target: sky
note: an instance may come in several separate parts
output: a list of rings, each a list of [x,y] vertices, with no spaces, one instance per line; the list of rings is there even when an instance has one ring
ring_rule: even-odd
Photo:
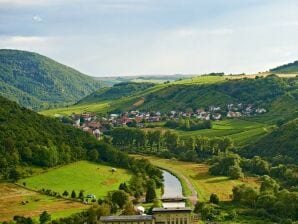
[[[4,48],[33,51],[51,58],[91,76],[107,76],[169,74],[200,74],[214,72],[237,73],[254,73],[267,70],[276,66],[298,60],[298,0],[293,0],[0,0],[0,49]]]

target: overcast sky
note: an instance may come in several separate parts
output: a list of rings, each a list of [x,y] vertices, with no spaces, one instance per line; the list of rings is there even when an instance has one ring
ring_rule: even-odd
[[[263,71],[278,65],[298,60],[298,0],[292,0],[124,0],[0,0],[0,48],[9,48],[33,51],[42,54],[75,68],[84,73],[95,76],[160,74],[197,74],[213,72],[238,73],[249,73]]]

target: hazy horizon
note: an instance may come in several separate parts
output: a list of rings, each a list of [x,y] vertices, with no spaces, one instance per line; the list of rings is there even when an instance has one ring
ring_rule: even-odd
[[[276,0],[215,0],[211,2],[192,0],[181,1],[175,0],[86,0],[59,0],[0,0],[0,48],[26,50],[39,53],[78,70],[88,75],[97,77],[130,76],[190,74],[201,74],[213,72],[238,73],[257,73],[298,59],[298,42],[296,37],[298,33],[298,3],[293,0],[280,1]]]

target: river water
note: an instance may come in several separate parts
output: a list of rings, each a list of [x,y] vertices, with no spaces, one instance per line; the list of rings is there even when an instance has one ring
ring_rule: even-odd
[[[179,179],[170,173],[164,170],[163,169],[164,185],[164,193],[162,196],[162,198],[179,198],[183,197],[182,191],[182,187],[180,182]],[[163,202],[163,207],[185,207],[185,202]]]

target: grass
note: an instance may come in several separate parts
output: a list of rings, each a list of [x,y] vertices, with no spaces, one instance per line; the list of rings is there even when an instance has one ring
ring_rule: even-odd
[[[169,130],[173,131],[177,133],[181,139],[183,139],[194,136],[218,137],[229,137],[234,140],[235,145],[241,147],[258,139],[267,134],[269,129],[271,126],[266,125],[262,123],[257,122],[238,119],[232,119],[228,120],[216,121],[212,122],[212,129],[205,129],[193,131],[186,131],[174,129],[170,129],[163,127],[149,128],[145,128],[142,130],[150,130],[159,129],[163,131]]]
[[[259,184],[256,178],[250,177],[246,177],[242,179],[233,180],[225,176],[213,176],[208,173],[209,165],[202,163],[198,163],[184,162],[172,159],[166,159],[150,156],[141,156],[137,155],[137,157],[144,157],[150,160],[152,164],[170,171],[179,177],[180,180],[183,180],[182,176],[186,177],[192,184],[198,193],[198,197],[199,201],[208,201],[211,193],[215,193],[218,195],[221,201],[231,201],[232,188],[237,185],[244,183],[246,183],[258,189]],[[190,189],[186,189],[186,196],[190,196]],[[187,188],[187,184],[182,182],[183,188]]]
[[[78,194],[80,190],[84,190],[85,195],[89,194],[93,194],[98,197],[102,197],[106,196],[107,192],[109,191],[118,189],[120,183],[130,180],[131,174],[127,170],[121,169],[117,169],[117,171],[113,173],[111,171],[111,166],[84,161],[80,161],[58,168],[50,169],[49,171],[27,178],[19,180],[20,184],[24,182],[26,183],[26,187],[31,188],[29,189],[39,190],[43,188],[58,192],[62,194],[66,189],[70,194],[73,189]]]
[[[82,203],[68,200],[60,199],[40,194],[34,191],[31,191],[11,183],[0,183],[0,222],[5,221],[12,220],[15,215],[29,216],[37,219],[40,214],[44,211],[46,211],[52,215],[52,219],[66,217],[84,210],[90,207]],[[24,206],[21,202],[23,201],[29,201]]]

